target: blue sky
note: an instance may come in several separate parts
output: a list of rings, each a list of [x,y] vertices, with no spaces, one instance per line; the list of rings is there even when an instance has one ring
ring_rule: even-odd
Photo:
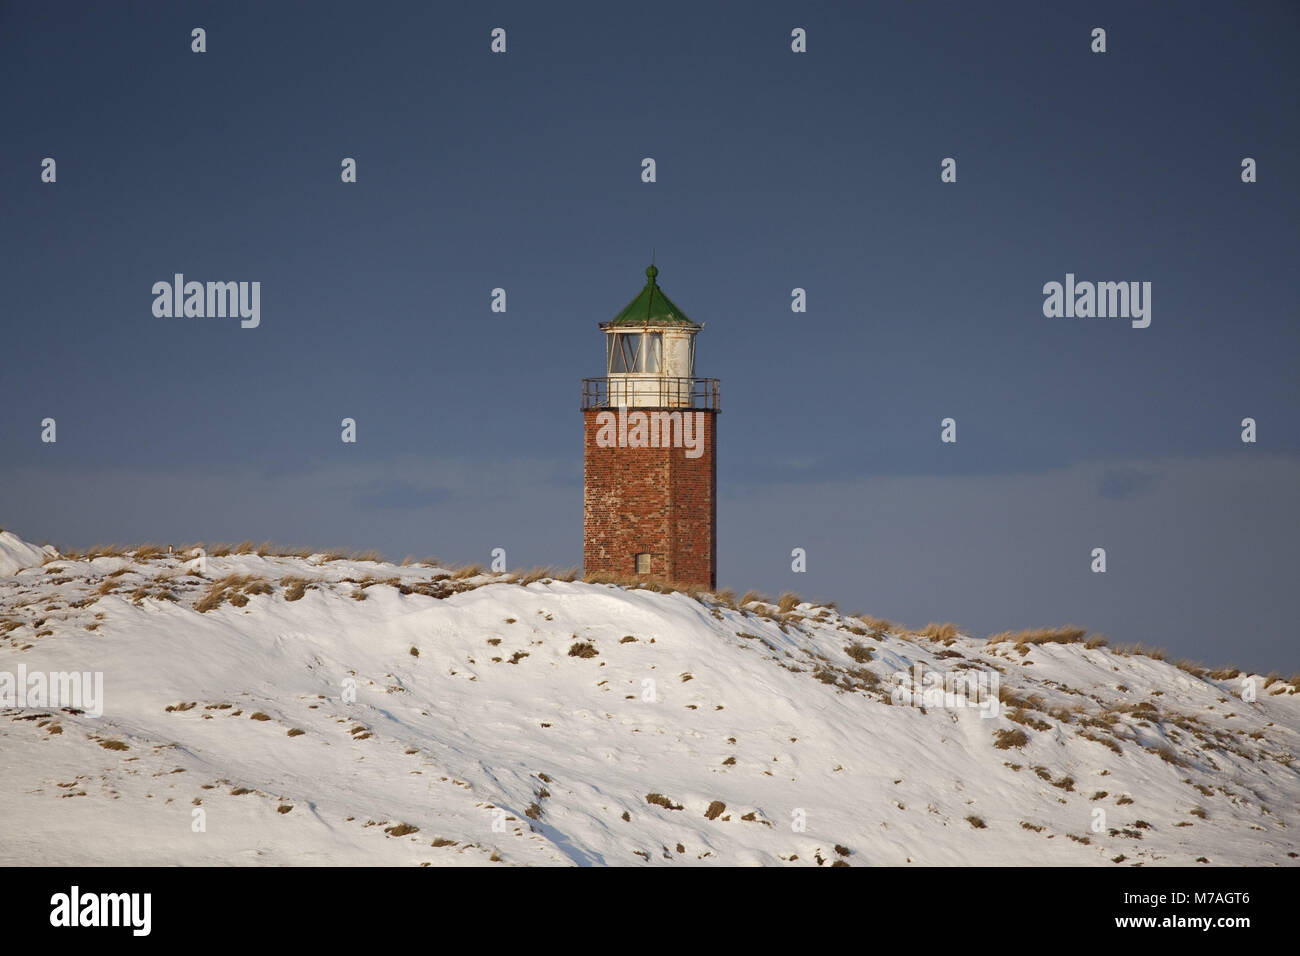
[[[665,291],[699,323],[698,373],[721,379],[719,584],[796,591],[916,625],[950,619],[978,633],[1068,622],[1218,664],[1297,670],[1290,591],[1300,572],[1297,280],[1297,8],[1292,4],[851,4],[491,4],[444,10],[413,4],[1,4],[0,262],[6,295],[0,417],[0,524],[31,539],[78,547],[106,541],[266,540],[481,561],[503,546],[513,566],[581,561],[581,377],[602,373],[604,322],[637,293],[653,249]],[[179,271],[191,279],[261,281],[262,322],[153,317],[151,286]],[[1043,317],[1041,287],[1070,273],[1095,281],[1151,281],[1153,323]],[[957,444],[939,442],[939,420],[958,420]],[[357,419],[358,443],[339,442],[341,418]],[[790,572],[791,548],[808,549],[808,573]],[[1107,574],[1089,572],[1093,547],[1108,549]],[[507,29],[508,53],[489,53],[492,28]],[[358,182],[340,183],[341,158],[357,159]],[[1245,416],[1260,423],[1256,445],[1239,441]],[[790,52],[792,28],[808,30],[808,53]],[[958,182],[939,182],[942,158],[957,159]],[[1240,182],[1244,156],[1258,160],[1259,182]],[[57,419],[58,443],[40,442],[42,418]],[[489,311],[492,288],[507,289],[508,312]],[[807,289],[808,312],[790,312],[793,287]],[[1107,29],[1107,53],[1089,52],[1095,26]],[[45,156],[57,159],[57,183],[39,182]],[[207,53],[190,52],[194,26],[207,29]],[[645,156],[657,160],[657,183],[639,180]]]

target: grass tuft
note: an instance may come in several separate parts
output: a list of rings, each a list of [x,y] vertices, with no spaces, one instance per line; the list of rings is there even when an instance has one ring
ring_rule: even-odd
[[[1013,747],[1022,747],[1029,743],[1029,738],[1021,729],[1003,729],[995,732],[995,749],[1009,749]]]
[[[1014,632],[1007,631],[992,635],[987,640],[988,644],[1009,643],[1016,645],[1037,645],[1053,643],[1071,644],[1084,642],[1086,631],[1080,628],[1068,627],[1031,629]]]

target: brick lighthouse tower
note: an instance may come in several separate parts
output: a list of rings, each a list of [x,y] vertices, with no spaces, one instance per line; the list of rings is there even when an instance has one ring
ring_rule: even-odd
[[[720,396],[718,380],[694,377],[695,337],[702,327],[691,320],[657,285],[657,267],[649,266],[645,288],[612,320],[600,325],[606,340],[606,376],[584,379],[582,406],[585,427],[584,572],[653,577],[716,589],[716,425]]]

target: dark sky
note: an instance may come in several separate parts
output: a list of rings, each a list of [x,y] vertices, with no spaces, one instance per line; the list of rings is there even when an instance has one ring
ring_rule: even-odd
[[[817,596],[914,625],[950,619],[974,632],[1070,623],[1214,664],[1296,671],[1294,586],[1300,578],[1300,335],[1296,327],[1300,9],[1293,3],[491,4],[0,3],[0,274],[4,290],[0,407],[0,524],[30,539],[78,547],[106,541],[267,540],[481,561],[503,546],[512,566],[581,561],[582,437],[578,380],[602,373],[604,322],[637,294],[653,249],[664,290],[699,323],[698,374],[721,378],[719,584]],[[1152,282],[1151,327],[1116,319],[1045,318],[1041,288],[1071,272],[1081,280]],[[154,317],[152,285],[179,272],[198,280],[261,282],[261,321]],[[957,444],[939,442],[940,419],[957,419]],[[792,548],[808,549],[808,573],[790,572]],[[507,30],[508,53],[489,52],[492,28]],[[357,419],[358,443],[339,441],[342,418]],[[790,52],[792,28],[807,29],[808,53]],[[340,182],[342,158],[357,159],[358,183]],[[940,183],[942,158],[957,159],[958,182]],[[1108,572],[1090,572],[1092,548],[1107,548]],[[191,28],[207,29],[207,53],[191,53]],[[489,311],[492,288],[507,289],[508,312]],[[1258,161],[1258,183],[1241,182],[1242,157]],[[1258,420],[1258,443],[1239,440],[1245,416]],[[1107,53],[1090,52],[1092,28],[1107,29]],[[791,313],[792,288],[807,289],[808,312]],[[657,183],[641,183],[642,157],[657,160]],[[39,181],[44,157],[57,160],[57,183]],[[43,418],[57,420],[57,443],[40,442]]]

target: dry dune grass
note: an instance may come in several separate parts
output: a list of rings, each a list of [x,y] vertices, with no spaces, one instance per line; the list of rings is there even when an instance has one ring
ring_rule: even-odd
[[[1179,659],[1173,663],[1177,668],[1196,677],[1203,679],[1210,675],[1210,670],[1200,663],[1186,659]]]
[[[374,549],[359,551],[350,551],[343,549],[319,549],[302,546],[287,546],[268,541],[256,543],[249,539],[236,544],[217,542],[207,543],[199,542],[183,546],[180,550],[185,552],[200,548],[208,557],[224,557],[232,555],[255,555],[263,557],[305,558],[320,555],[321,563],[347,559],[355,561],[385,562],[384,554]],[[412,560],[408,558],[403,564],[412,564]]]
[[[517,578],[517,583],[521,585],[526,585],[545,580],[553,579],[554,572],[554,568],[550,566],[536,566],[520,573]],[[605,583],[603,582],[589,582],[592,583]]]
[[[115,544],[113,545],[98,545],[88,549],[81,555],[81,559],[88,561],[103,557],[121,557],[126,555],[127,551],[124,545]]]
[[[201,613],[217,608],[228,601],[235,607],[242,607],[246,605],[251,595],[272,593],[271,585],[263,579],[250,575],[242,575],[232,574],[213,582],[203,597],[194,605],[194,609]]]
[[[1024,696],[1017,690],[1011,688],[1004,684],[1000,684],[998,690],[998,697],[1000,702],[1010,708],[1042,712],[1046,700],[1042,695],[1034,693]]]
[[[363,561],[381,563],[385,562],[384,555],[375,549],[369,549],[362,551],[349,551],[341,549],[325,549],[325,550],[311,552],[320,555],[320,563],[327,563],[340,560]]]
[[[614,585],[634,589],[644,589],[664,593],[682,592],[693,595],[704,592],[697,586],[689,585],[666,578],[649,575],[619,575],[602,572],[591,572],[581,575],[581,580],[586,583]],[[575,569],[575,580],[578,573]]]
[[[953,641],[960,635],[957,625],[950,623],[930,623],[923,629],[915,633],[922,637],[938,641]]]
[[[1029,743],[1029,738],[1023,731],[1016,729],[1002,729],[995,732],[995,748],[1000,749],[1009,749],[1015,747],[1023,747]]]
[[[1038,645],[1052,643],[1060,643],[1071,644],[1084,642],[1087,633],[1085,629],[1068,626],[1063,627],[1030,629],[1015,632],[1001,632],[990,636],[987,640],[988,644],[1009,643],[1016,645]]]
[[[781,594],[778,599],[777,606],[779,612],[783,614],[787,614],[791,612],[798,606],[804,602],[800,596],[796,593],[787,591]]]
[[[267,542],[258,547],[257,553],[261,556],[292,557],[299,558],[305,558],[314,553],[312,549],[304,547],[293,547],[274,544]]]
[[[1113,652],[1123,656],[1145,656],[1154,660],[1161,661],[1165,660],[1168,652],[1162,648],[1146,646],[1139,642],[1114,647]]]
[[[219,546],[231,553],[243,555],[248,554],[254,554],[265,557],[307,557],[314,553],[312,549],[301,547],[294,547],[277,544],[271,541],[264,541],[259,544],[249,540],[245,540],[236,545],[225,545]],[[357,560],[370,560],[358,556]],[[215,549],[212,554],[217,555]],[[369,554],[378,552],[366,552]]]
[[[309,580],[305,578],[297,576],[285,576],[279,582],[285,589],[284,600],[291,602],[301,599],[309,586],[313,586]]]
[[[890,633],[899,633],[905,630],[898,624],[892,621],[863,613],[856,613],[851,616],[865,625],[869,636],[879,638]]]
[[[632,575],[617,575],[606,572],[589,572],[582,575],[582,579],[585,583],[598,584],[625,585],[630,585],[636,582],[637,578]]]
[[[1016,632],[1004,632],[990,636],[987,643],[992,644],[1011,643],[1023,654],[1027,653],[1030,645],[1053,643],[1083,643],[1088,650],[1108,647],[1110,642],[1104,635],[1094,634],[1088,635],[1084,629],[1069,626],[1055,629],[1034,629]],[[1212,669],[1199,662],[1187,659],[1179,659],[1171,663],[1179,669],[1199,679],[1229,680],[1244,673],[1237,668],[1225,667]],[[1168,653],[1164,648],[1148,646],[1139,642],[1112,646],[1109,651],[1123,657],[1144,656],[1157,661],[1167,661]],[[1274,680],[1281,679],[1275,674],[1269,676]],[[1293,686],[1297,678],[1292,678]]]
[[[249,539],[235,544],[224,542],[187,542],[171,547],[151,542],[133,545],[101,544],[82,551],[74,549],[59,549],[59,557],[46,557],[44,564],[56,561],[92,560],[102,557],[123,557],[142,562],[170,554],[180,557],[190,558],[200,553],[212,557],[254,554],[261,556],[305,558],[316,552],[309,548],[280,545],[266,540],[259,544]],[[354,560],[384,560],[379,552],[372,550],[351,555]],[[348,556],[347,552],[330,552],[337,558]]]
[[[1101,735],[1089,730],[1082,730],[1078,732],[1078,736],[1094,742],[1106,747],[1116,754],[1123,754],[1123,748],[1113,738],[1100,736]]]
[[[257,545],[249,539],[238,543],[222,542],[198,542],[193,546],[203,549],[208,556],[217,557],[223,557],[235,554],[247,554],[256,552]]]
[[[41,561],[43,565],[58,561],[89,561],[99,557],[125,557],[130,549],[122,545],[98,545],[84,550],[72,548],[55,547],[59,553],[57,557],[48,556]]]
[[[872,659],[873,655],[873,650],[865,645],[854,643],[845,649],[848,656],[855,661],[861,664],[869,663]]]

